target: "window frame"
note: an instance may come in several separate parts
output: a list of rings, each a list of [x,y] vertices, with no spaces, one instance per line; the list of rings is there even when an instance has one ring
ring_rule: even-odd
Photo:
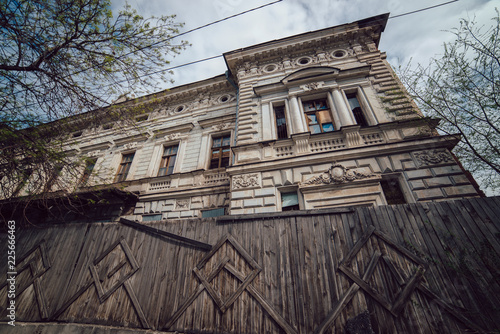
[[[62,173],[63,169],[63,165],[56,164],[56,165],[52,167],[52,169],[43,189],[43,192],[51,192],[57,180],[58,180]]]
[[[177,157],[179,154],[179,143],[171,143],[173,144],[166,145],[162,145],[163,151],[162,156],[161,154],[160,164],[158,168],[157,176],[166,176],[174,174],[175,170],[175,166],[177,161]],[[167,149],[172,149],[170,148],[175,148],[175,152],[173,153],[166,154]],[[162,169],[165,169],[165,173],[161,174]],[[173,157],[173,161],[172,165],[170,165],[172,159]],[[170,167],[171,171],[169,172]]]
[[[369,126],[369,124],[366,113],[365,108],[360,98],[360,94],[359,94],[358,90],[345,90],[344,93],[347,103],[347,105],[357,125],[364,127]],[[351,101],[354,98],[358,106],[353,108]],[[359,108],[356,112],[355,110]]]
[[[281,103],[279,104],[272,104],[273,114],[274,123],[276,131],[276,139],[279,140],[288,139],[289,137],[288,122],[287,116],[286,107],[285,103]],[[282,110],[279,110],[280,114],[282,112],[283,117],[279,119],[285,120],[283,121],[285,122],[280,125],[278,123],[278,108]]]
[[[88,183],[91,175],[97,163],[98,158],[89,158],[85,160],[86,164],[81,179],[80,177],[79,186],[86,186]],[[93,166],[90,168],[88,167]]]
[[[287,186],[288,187],[279,188],[278,191],[279,195],[279,199],[278,204],[279,202],[279,211],[283,212],[288,211],[295,211],[302,210],[306,207],[305,206],[304,200],[301,192],[300,192],[298,187],[292,186],[293,187]],[[283,195],[288,194],[292,194],[290,193],[295,193],[297,197],[297,204],[293,206],[296,209],[289,209],[283,210]]]
[[[116,173],[114,182],[125,182],[131,169],[132,164],[135,157],[135,151],[133,152],[127,153],[123,153],[121,154],[122,158],[120,163],[118,166],[117,173]],[[130,160],[131,161],[125,161],[125,158],[131,156],[132,156]],[[123,172],[124,168],[123,166],[126,166],[126,172]]]
[[[211,143],[209,151],[210,155],[208,161],[208,169],[211,170],[229,167],[231,164],[231,133],[223,133],[219,134],[215,134],[211,136]],[[214,150],[221,150],[221,153],[218,159],[217,167],[212,167],[213,162],[215,159],[213,158],[214,154]],[[224,158],[223,154],[226,149],[228,150],[228,154],[227,158],[228,160],[227,165],[222,166],[222,159]],[[221,146],[214,146],[217,139],[221,139]],[[227,137],[228,145],[222,145]]]

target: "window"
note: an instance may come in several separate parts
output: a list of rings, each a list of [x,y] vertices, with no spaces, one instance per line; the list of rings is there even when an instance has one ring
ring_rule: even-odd
[[[225,215],[225,208],[215,208],[217,209],[213,209],[201,211],[202,217],[203,218],[217,217]]]
[[[122,156],[122,161],[119,166],[117,174],[115,180],[115,182],[120,182],[126,180],[128,174],[134,157],[135,153],[129,153],[131,154],[126,154]]]
[[[18,175],[18,180],[19,182],[14,191],[12,195],[13,197],[18,195],[21,191],[27,184],[29,180],[29,179],[33,173],[33,171],[30,167],[29,169],[22,170]]]
[[[299,204],[298,195],[296,191],[292,192],[281,193],[281,203],[282,211],[289,211],[300,210]]]
[[[380,181],[381,186],[388,205],[403,204],[407,203],[404,196],[402,189],[397,178],[391,178],[387,179],[384,179]]]
[[[288,137],[286,120],[285,113],[285,107],[283,106],[275,106],[274,109],[276,125],[278,139],[287,139]]]
[[[96,159],[90,159],[86,161],[86,166],[81,179],[80,182],[80,186],[85,186],[87,183],[94,168],[96,163]]]
[[[307,101],[303,103],[304,110],[309,129],[309,131],[313,134],[325,132],[330,132],[335,130],[331,115],[326,99],[319,99],[321,100]]]
[[[357,124],[361,126],[368,126],[368,124],[364,116],[363,111],[360,104],[356,93],[349,93],[351,94],[346,94],[347,99],[349,103],[350,108],[355,118]]]
[[[175,163],[178,150],[178,145],[174,145],[176,146],[169,146],[164,148],[164,150],[158,173],[158,176],[170,175],[173,174],[174,168]]]
[[[142,216],[142,220],[143,222],[150,221],[161,221],[162,219],[162,215],[160,214],[155,214],[151,215],[144,215]]]
[[[43,191],[46,192],[52,191],[51,190],[60,174],[61,174],[62,168],[62,166],[60,165],[55,165],[54,167],[48,176],[48,178]]]
[[[219,137],[214,137],[213,140],[211,152],[210,169],[222,168],[229,166],[230,156],[230,134]]]

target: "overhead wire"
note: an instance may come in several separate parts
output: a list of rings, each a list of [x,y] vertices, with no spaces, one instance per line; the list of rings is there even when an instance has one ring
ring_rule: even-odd
[[[209,23],[189,30],[187,31],[149,45],[120,56],[117,58],[123,57],[142,50],[181,36],[186,35],[195,31],[203,29],[215,24],[258,10],[283,1],[284,0],[277,0],[242,12]],[[141,78],[173,70],[174,69],[192,65],[215,59],[223,57],[223,55],[215,55],[217,56],[212,56],[182,64],[167,68],[153,72],[144,74],[137,77]],[[460,0],[452,0],[446,2],[397,15],[391,16],[387,19],[392,19],[429,10],[456,2]],[[105,87],[128,81],[125,79],[101,87]],[[99,65],[94,65],[94,66],[73,74],[79,74],[85,70],[89,70]],[[24,106],[30,106],[29,104]]]
[[[142,77],[157,74],[163,72],[169,71],[174,69],[199,63],[210,60],[223,57],[223,55],[219,55],[215,56],[209,57],[206,58],[179,65],[165,69],[160,70],[150,73],[145,74],[138,77]],[[460,0],[453,0],[447,2],[427,7],[397,15],[391,16],[387,19],[391,19],[400,17],[425,11],[431,9],[457,2]],[[118,82],[122,82],[124,81],[120,81]],[[192,29],[195,30],[197,29]]]

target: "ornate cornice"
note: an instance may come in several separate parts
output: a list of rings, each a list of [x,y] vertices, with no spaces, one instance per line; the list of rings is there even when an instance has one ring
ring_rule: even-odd
[[[355,22],[321,30],[298,35],[229,52],[224,54],[226,61],[231,72],[237,75],[238,79],[245,77],[272,71],[265,68],[264,64],[276,63],[275,69],[285,69],[307,64],[300,59],[309,57],[310,63],[320,63],[343,57],[336,57],[332,50],[342,48],[350,55],[376,51],[380,36],[385,27],[389,14],[384,14],[378,16]]]

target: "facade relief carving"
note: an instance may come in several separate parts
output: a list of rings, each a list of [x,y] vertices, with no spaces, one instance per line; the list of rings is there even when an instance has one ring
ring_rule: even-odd
[[[324,82],[322,81],[320,82],[314,82],[308,83],[299,87],[305,91],[314,91],[320,89],[324,86]]]
[[[172,133],[167,135],[165,135],[164,138],[166,141],[171,141],[180,139],[182,135],[179,133]]]
[[[220,123],[212,126],[212,129],[215,131],[221,131],[233,128],[232,123],[228,122],[225,123]]]
[[[178,199],[176,200],[175,209],[178,210],[188,210],[190,205],[190,199]]]
[[[334,163],[329,170],[300,184],[302,186],[306,186],[328,184],[338,184],[343,183],[374,177],[375,175],[374,173],[370,173],[362,172],[349,168],[347,168],[340,164]]]
[[[260,176],[259,172],[254,174],[249,174],[234,176],[233,179],[233,189],[247,188],[252,187],[256,187],[260,186]]]
[[[101,153],[100,150],[93,150],[95,151],[91,151],[86,154],[87,157],[91,158],[98,157],[100,154]]]
[[[454,160],[450,153],[444,149],[439,150],[431,150],[415,152],[413,153],[419,165],[422,166],[438,164],[443,163],[450,163],[454,161]]]
[[[137,149],[138,145],[138,143],[136,142],[132,142],[124,144],[122,148],[125,150],[128,150]]]

